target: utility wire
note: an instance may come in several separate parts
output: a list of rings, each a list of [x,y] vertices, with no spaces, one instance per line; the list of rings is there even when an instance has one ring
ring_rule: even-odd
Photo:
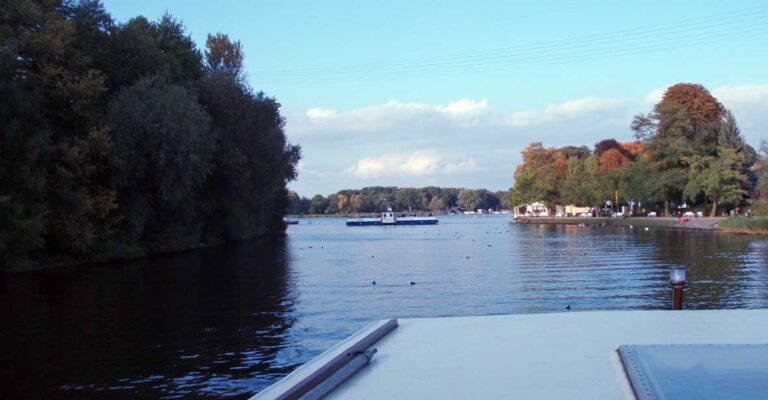
[[[333,77],[324,79],[312,78],[299,78],[282,82],[289,84],[309,84],[343,82],[353,82],[436,77],[474,73],[489,72],[556,65],[560,64],[643,54],[732,40],[744,37],[754,37],[768,33],[763,25],[726,34],[718,33],[712,33],[674,42],[664,41],[657,41],[644,44],[640,46],[627,46],[551,55],[508,62],[473,66],[469,68],[446,68],[430,71],[421,71],[414,73],[394,73],[369,75],[355,75],[343,77]],[[269,79],[262,82],[277,82]]]
[[[296,74],[280,76],[259,76],[266,80],[273,80],[301,78],[323,78],[344,75],[368,73],[409,72],[480,65],[501,63],[508,62],[527,55],[531,55],[536,58],[564,54],[563,50],[573,51],[579,49],[586,49],[583,51],[593,51],[607,46],[608,49],[630,45],[637,45],[632,43],[642,39],[642,43],[665,42],[670,41],[670,34],[676,33],[695,32],[694,38],[701,37],[706,34],[723,34],[722,30],[708,31],[697,28],[671,32],[659,32],[630,40],[620,37],[600,43],[596,46],[586,43],[581,43],[557,49],[549,50],[532,49],[511,54],[491,57],[486,57],[459,62],[424,65],[418,65],[408,68],[386,69],[382,68],[365,70],[334,71],[325,73],[303,74]],[[760,25],[765,21],[760,17],[753,18],[717,25],[722,26],[737,24],[743,29],[745,22],[754,22]],[[688,39],[683,36],[679,39]]]
[[[385,63],[362,64],[334,67],[277,71],[252,72],[252,76],[263,82],[274,83],[293,83],[310,81],[312,83],[357,80],[361,78],[368,80],[375,79],[395,79],[411,77],[433,76],[444,73],[462,73],[483,72],[496,67],[509,68],[532,64],[536,65],[574,56],[584,59],[588,56],[620,50],[616,54],[632,54],[625,49],[643,50],[649,47],[665,45],[657,49],[668,49],[675,43],[682,47],[719,41],[718,37],[742,33],[744,29],[725,32],[721,29],[736,25],[740,28],[763,27],[765,20],[765,6],[740,11],[684,20],[677,23],[560,40],[516,46],[507,48],[404,61]],[[637,41],[643,41],[638,47]]]
[[[292,73],[335,72],[333,71],[347,72],[360,69],[366,70],[370,69],[425,64],[436,62],[470,59],[485,56],[506,55],[527,50],[537,51],[548,48],[570,47],[580,44],[594,42],[598,43],[611,39],[622,38],[626,40],[633,39],[641,39],[648,33],[655,35],[670,33],[671,29],[682,27],[691,27],[690,31],[706,27],[719,26],[723,24],[712,24],[721,21],[740,22],[739,18],[756,16],[764,18],[765,7],[757,7],[740,11],[690,19],[673,24],[659,25],[614,32],[528,44],[499,49],[480,51],[412,60],[384,63],[376,63],[329,67],[290,69],[274,71],[254,71],[260,75],[266,77],[273,73],[282,76],[288,76]]]

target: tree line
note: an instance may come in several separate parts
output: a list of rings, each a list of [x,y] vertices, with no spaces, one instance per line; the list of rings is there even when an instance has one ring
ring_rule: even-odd
[[[700,84],[681,83],[669,87],[661,100],[648,114],[637,114],[631,124],[636,141],[621,144],[612,138],[600,141],[593,148],[569,146],[558,148],[546,148],[540,143],[531,143],[522,152],[522,162],[514,172],[515,183],[509,194],[510,206],[515,206],[535,201],[545,201],[549,206],[574,204],[599,208],[608,200],[624,204],[633,201],[651,209],[657,206],[668,216],[671,211],[671,205],[684,203],[708,209],[711,216],[717,215],[723,204],[738,205],[747,199],[758,200],[768,192],[768,144],[764,140],[759,152],[745,142],[733,114]]]
[[[0,267],[21,266],[42,262],[105,260],[162,251],[171,251],[231,240],[245,240],[283,231],[282,217],[288,204],[286,183],[294,178],[301,148],[287,143],[278,101],[248,86],[243,68],[242,44],[221,33],[208,35],[204,50],[198,49],[180,22],[167,14],[155,22],[139,16],[117,24],[98,0],[7,0],[0,5],[0,233]]]
[[[478,210],[498,209],[506,207],[507,201],[507,191],[492,192],[485,189],[447,188],[433,187],[414,188],[380,187],[365,187],[358,190],[344,190],[325,196],[319,194],[309,198],[300,196],[294,192],[289,192],[289,214],[297,215],[316,214],[338,214],[383,212],[389,207],[396,211],[421,211],[442,212],[449,209]]]

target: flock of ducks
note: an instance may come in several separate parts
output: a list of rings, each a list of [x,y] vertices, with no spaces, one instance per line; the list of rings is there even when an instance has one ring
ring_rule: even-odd
[[[587,227],[587,226],[591,227],[598,226],[598,225],[596,224],[590,224],[580,223],[576,226],[583,227]],[[609,226],[605,223],[599,224],[599,226],[604,227]],[[634,226],[631,224],[628,225],[629,229],[634,229]],[[645,232],[650,230],[649,227],[644,227]]]

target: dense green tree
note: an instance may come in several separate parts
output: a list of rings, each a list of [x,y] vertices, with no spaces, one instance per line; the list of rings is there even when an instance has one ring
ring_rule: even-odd
[[[115,28],[110,40],[109,55],[105,68],[110,72],[107,82],[110,89],[115,90],[131,85],[139,79],[147,75],[162,74],[172,83],[191,88],[204,76],[202,56],[195,46],[193,41],[185,32],[183,25],[166,13],[159,22],[151,22],[142,16],[136,17]]]
[[[136,84],[120,93],[110,104],[107,117],[115,152],[120,154],[120,168],[118,182],[120,207],[126,217],[130,237],[137,240],[145,236],[145,230],[154,235],[165,236],[164,226],[174,222],[165,220],[175,212],[190,204],[196,190],[202,187],[211,169],[211,160],[215,144],[209,130],[210,118],[197,102],[195,97],[182,86],[170,83],[163,77],[155,76],[141,79]]]
[[[288,196],[288,200],[289,204],[288,209],[288,214],[295,215],[303,215],[309,213],[311,204],[311,202],[309,198],[299,196],[295,191],[289,191]]]
[[[114,193],[110,186],[110,164],[109,144],[99,124],[99,118],[103,109],[104,73],[94,68],[88,45],[98,42],[98,38],[89,41],[87,31],[93,23],[85,18],[90,14],[81,11],[90,3],[53,1],[42,2],[15,0],[2,3],[0,26],[0,80],[0,96],[2,103],[3,139],[0,145],[0,178],[6,200],[0,207],[0,241],[6,243],[9,254],[2,258],[10,264],[22,259],[28,251],[42,248],[46,243],[50,248],[80,256],[93,242],[95,233],[108,231],[112,218],[104,208],[112,209]]]
[[[426,208],[425,202],[421,192],[414,188],[403,188],[403,189],[396,191],[394,208],[398,210],[422,210]]]
[[[476,210],[481,204],[482,200],[476,191],[468,189],[461,189],[459,192],[457,201],[460,206],[465,208],[468,210]]]
[[[717,216],[717,207],[720,202],[732,202],[740,200],[747,192],[744,188],[747,182],[747,177],[740,171],[744,160],[743,155],[730,147],[719,147],[719,153],[716,157],[705,155],[692,155],[688,161],[690,177],[685,188],[685,195],[690,199],[695,199],[699,194],[703,194],[712,201],[711,217]]]
[[[655,187],[653,182],[655,181],[654,172],[646,162],[639,161],[631,163],[623,169],[620,184],[620,189],[626,199],[635,201],[645,205],[652,204],[657,201],[654,191]]]
[[[243,56],[241,45],[222,34],[213,35],[207,65],[180,23],[167,14],[154,23],[141,16],[116,25],[99,0],[8,0],[0,3],[0,252],[2,267],[18,266],[41,259],[90,260],[141,254],[139,243],[156,250],[177,250],[197,246],[202,242],[251,237],[283,231],[282,217],[290,201],[284,184],[295,177],[300,150],[286,142],[278,102],[248,88],[241,73]],[[237,222],[240,228],[215,230],[216,221]],[[214,174],[229,191],[217,191],[219,182],[212,182]],[[217,66],[209,61],[219,58]]]
[[[513,199],[524,203],[542,200],[551,204],[559,201],[559,194],[560,184],[564,178],[567,170],[566,157],[555,148],[544,148],[541,142],[535,142],[527,146],[522,152],[523,163],[517,167],[514,174],[515,182]]]
[[[210,238],[223,237],[230,240],[245,240],[260,236],[272,231],[282,231],[282,215],[288,207],[287,193],[284,188],[286,183],[296,177],[296,164],[300,156],[300,147],[288,144],[283,130],[284,120],[279,111],[280,105],[276,100],[261,93],[253,93],[240,74],[243,54],[239,43],[230,41],[226,34],[209,36],[206,51],[206,75],[201,86],[201,100],[212,117],[212,129],[218,141],[205,201],[207,214],[206,236]]]
[[[310,214],[321,214],[325,213],[329,203],[327,198],[319,194],[312,197],[310,204],[309,211]]]
[[[32,1],[0,1],[0,136],[0,223],[0,266],[13,266],[23,262],[30,251],[41,249],[45,244],[44,235],[47,227],[46,174],[47,149],[51,132],[49,122],[40,115],[44,97],[38,70],[42,68],[39,61],[61,56],[64,51],[57,39],[61,20],[57,18],[55,9]]]
[[[577,158],[569,158],[567,162],[567,170],[566,177],[561,186],[561,199],[562,203],[567,205],[572,204],[587,204],[592,205],[594,202],[589,190],[588,185],[590,177],[585,168],[584,161]]]

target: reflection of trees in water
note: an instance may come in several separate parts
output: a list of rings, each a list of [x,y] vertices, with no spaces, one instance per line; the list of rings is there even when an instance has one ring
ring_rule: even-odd
[[[685,306],[694,309],[761,307],[766,305],[765,288],[768,282],[766,263],[768,242],[760,238],[691,231],[655,229],[648,231],[623,227],[580,227],[573,225],[558,226],[525,226],[526,233],[521,241],[520,268],[530,272],[521,274],[523,290],[535,293],[542,310],[558,310],[560,303],[569,302],[583,309],[622,309],[641,308],[664,309],[671,305],[671,292],[668,286],[668,266],[683,265],[688,268],[690,282],[686,291]]]
[[[4,381],[19,383],[10,392],[12,397],[52,395],[59,396],[83,394],[122,397],[137,393],[150,397],[171,393],[193,395],[249,394],[247,387],[260,388],[294,368],[289,360],[281,360],[280,354],[293,321],[285,316],[293,310],[285,242],[266,245],[238,244],[108,266],[8,277],[0,286],[1,316],[11,329],[0,330],[3,361],[0,374]]]
[[[686,290],[684,306],[697,309],[740,308],[757,306],[753,286],[760,283],[755,280],[764,279],[765,264],[755,263],[751,256],[755,249],[749,245],[760,239],[753,237],[681,230],[659,230],[654,237],[654,243],[656,247],[656,256],[660,262],[670,265],[681,265],[687,267],[689,283]],[[756,269],[764,271],[761,278],[759,273],[755,275]]]
[[[611,227],[564,225],[520,227],[527,231],[521,242],[522,247],[520,268],[533,272],[521,275],[526,291],[536,293],[529,298],[532,303],[544,304],[541,310],[560,311],[563,305],[571,305],[573,309],[585,310],[626,309],[646,309],[663,308],[665,300],[663,293],[664,288],[659,269],[652,257],[650,247],[640,239],[622,230]]]

